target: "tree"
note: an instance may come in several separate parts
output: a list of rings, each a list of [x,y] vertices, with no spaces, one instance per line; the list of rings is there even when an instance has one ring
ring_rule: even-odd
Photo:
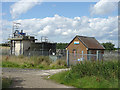
[[[106,48],[104,49],[111,51],[109,50],[114,50],[114,46],[116,46],[110,42],[105,42],[107,43],[102,43],[102,45]]]
[[[57,44],[56,48],[59,49],[65,49],[68,44],[69,43],[57,43]]]

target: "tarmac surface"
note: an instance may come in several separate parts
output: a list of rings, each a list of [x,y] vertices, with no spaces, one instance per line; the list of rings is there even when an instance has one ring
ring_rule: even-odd
[[[31,69],[24,69],[8,68],[2,68],[3,77],[9,77],[13,79],[13,82],[11,86],[9,87],[12,88],[75,88],[71,86],[67,86],[60,84],[59,84],[55,82],[50,80],[44,79],[45,76],[49,78],[49,76],[59,72],[69,70],[67,69],[61,69],[47,70]]]

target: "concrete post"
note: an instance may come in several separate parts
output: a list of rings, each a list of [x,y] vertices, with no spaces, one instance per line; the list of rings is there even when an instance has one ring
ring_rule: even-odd
[[[99,51],[97,49],[97,60],[99,60]]]
[[[69,50],[67,50],[67,65],[69,68]]]
[[[12,48],[13,50],[12,46],[13,48],[13,43],[11,39],[10,51],[11,56],[12,54]]]

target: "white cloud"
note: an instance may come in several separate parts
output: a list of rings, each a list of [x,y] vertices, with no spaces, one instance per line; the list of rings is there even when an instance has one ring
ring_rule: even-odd
[[[12,16],[13,19],[17,18],[18,16],[22,14],[27,12],[27,11],[33,7],[38,4],[40,4],[40,0],[19,0],[19,1],[12,5],[11,8],[10,12]]]
[[[110,0],[100,0],[100,1],[95,4],[95,5],[91,7],[90,12],[91,10],[91,15],[101,15],[108,14],[112,12],[116,9],[117,9],[118,5],[118,2],[110,2]],[[118,1],[119,1],[120,0],[118,0]]]
[[[117,42],[118,35],[118,17],[116,16],[117,17],[100,18],[90,18],[83,16],[85,17],[79,17],[69,18],[57,15],[53,16],[55,17],[48,17],[41,19],[37,18],[39,19],[33,18],[35,19],[30,19],[18,20],[15,22],[20,22],[22,26],[21,27],[24,31],[25,32],[29,34],[33,34],[37,35],[36,37],[39,41],[41,36],[46,36],[51,40],[57,42],[69,42],[77,35],[83,35],[87,36],[94,37],[101,42],[110,41]],[[11,29],[10,30],[11,32]],[[116,44],[117,46],[117,43]]]
[[[41,30],[37,33],[40,34],[46,35],[50,33],[51,27],[52,26],[48,25],[44,27],[43,30]]]

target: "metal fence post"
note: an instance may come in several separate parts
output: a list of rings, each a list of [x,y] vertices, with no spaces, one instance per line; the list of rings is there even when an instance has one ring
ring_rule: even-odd
[[[69,68],[69,50],[67,50],[67,65]]]

